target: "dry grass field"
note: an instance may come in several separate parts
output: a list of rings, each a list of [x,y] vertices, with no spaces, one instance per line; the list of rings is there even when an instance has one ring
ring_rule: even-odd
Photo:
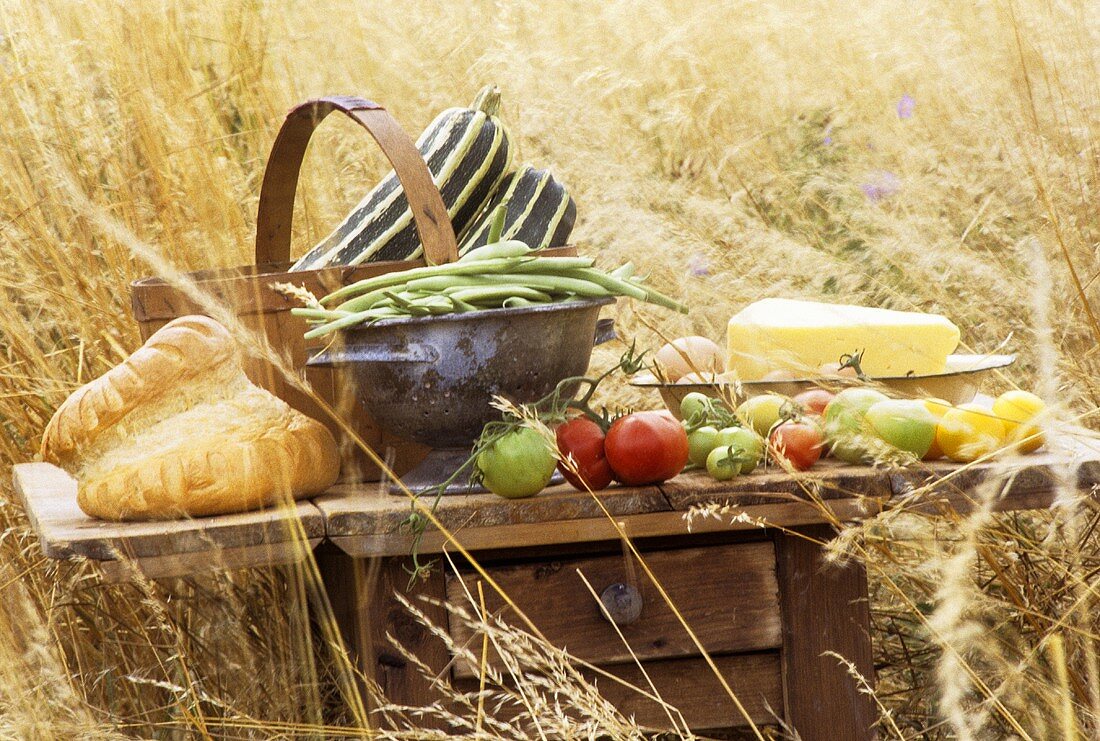
[[[284,112],[297,101],[322,94],[353,93],[380,100],[414,133],[445,107],[467,103],[489,81],[504,92],[503,115],[527,160],[551,167],[579,202],[575,242],[607,266],[633,259],[656,286],[694,307],[686,318],[624,304],[617,312],[622,333],[651,346],[658,335],[705,334],[720,340],[727,317],[751,299],[780,295],[943,312],[962,326],[965,345],[979,352],[1006,346],[1022,359],[1000,382],[1038,391],[1066,419],[1090,422],[1100,403],[1097,285],[1100,269],[1100,6],[1085,0],[713,2],[709,0],[508,2],[197,0],[1,0],[0,31],[0,460],[6,465],[33,458],[44,423],[70,391],[122,359],[140,343],[129,307],[128,282],[171,266],[186,270],[248,263],[263,163]],[[337,651],[311,635],[306,609],[313,580],[307,568],[254,571],[154,584],[104,585],[93,565],[43,559],[4,474],[0,500],[0,738],[295,737],[367,724],[334,688],[347,678]],[[1096,600],[1100,547],[1095,504],[1068,495],[1049,513],[964,519],[901,513],[846,532],[837,549],[864,562],[871,576],[883,738],[1067,738],[1100,733]],[[356,127],[338,120],[323,126],[308,156],[296,221],[296,255],[319,238],[382,172],[380,158]],[[545,736],[638,733],[586,687],[565,684],[569,719],[543,708]],[[505,632],[500,638],[553,678],[560,656]],[[658,400],[619,388],[613,401],[642,406]],[[598,351],[594,363],[606,367],[619,349]]]

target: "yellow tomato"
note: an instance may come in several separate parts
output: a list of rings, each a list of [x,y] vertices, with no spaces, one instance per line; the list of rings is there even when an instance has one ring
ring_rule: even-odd
[[[951,460],[957,462],[970,462],[992,453],[1004,445],[1007,433],[1004,425],[991,411],[977,404],[969,403],[947,410],[938,424],[936,440],[943,453]]]
[[[924,405],[937,419],[937,424],[947,411],[953,408],[949,402],[936,398],[928,398],[923,400]],[[935,460],[944,457],[944,453],[939,444],[937,439],[934,439],[932,444],[922,460]]]
[[[1013,390],[1003,394],[996,399],[993,405],[993,413],[1003,421],[1009,441],[1016,442],[1016,449],[1021,453],[1029,453],[1039,449],[1045,444],[1045,439],[1039,426],[1032,422],[1045,411],[1046,406],[1042,399],[1031,393],[1020,390]]]

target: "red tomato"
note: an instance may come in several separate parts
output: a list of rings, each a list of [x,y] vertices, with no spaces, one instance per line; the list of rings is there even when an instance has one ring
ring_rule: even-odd
[[[628,485],[638,485],[659,483],[675,477],[688,462],[689,447],[687,435],[683,427],[667,412],[646,411],[633,413],[620,418],[613,423],[607,434],[605,444],[606,456],[617,480]]]
[[[806,470],[815,464],[821,456],[823,445],[823,433],[819,426],[811,422],[788,421],[777,426],[772,432],[769,438],[769,450],[774,458],[786,460],[796,470]]]
[[[613,476],[611,468],[605,455],[605,434],[598,424],[586,417],[574,417],[556,428],[556,441],[560,455],[564,458],[571,456],[576,465],[576,473],[565,466],[562,461],[558,461],[558,468],[569,483],[579,490],[599,491],[605,488],[611,483]]]
[[[824,414],[824,409],[835,396],[835,394],[825,389],[819,388],[814,388],[803,392],[793,397],[793,401],[800,405],[805,414],[809,414],[821,416]]]

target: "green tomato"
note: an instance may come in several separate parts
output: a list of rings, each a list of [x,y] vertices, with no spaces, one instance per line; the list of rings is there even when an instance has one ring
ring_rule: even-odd
[[[717,432],[715,447],[728,447],[733,449],[740,463],[740,474],[749,474],[758,466],[764,455],[765,447],[765,440],[753,430],[745,427],[728,427]]]
[[[875,437],[867,434],[865,419],[868,409],[877,403],[889,400],[885,395],[872,389],[862,388],[848,388],[838,393],[825,409],[824,418],[826,438],[830,445],[830,451],[832,455],[848,463],[858,463],[870,461],[874,457]]]
[[[689,461],[698,466],[704,466],[710,452],[717,446],[719,430],[712,426],[704,426],[695,430],[688,435],[689,451]]]
[[[911,453],[919,459],[926,455],[935,439],[937,427],[937,419],[921,400],[887,400],[875,403],[866,411],[866,420],[869,427],[880,439],[896,448]]]
[[[824,417],[826,425],[832,425],[842,427],[849,431],[856,432],[860,431],[863,425],[863,419],[870,407],[879,402],[889,400],[884,394],[875,390],[866,388],[848,388],[839,392],[825,408]]]
[[[482,475],[482,480],[486,488],[497,495],[508,498],[521,498],[535,495],[547,486],[557,465],[556,458],[541,434],[533,429],[524,427],[509,433],[479,453],[476,464]]]
[[[705,421],[711,405],[711,398],[704,394],[699,392],[692,392],[685,395],[681,401],[680,406],[680,411],[681,419],[686,422],[701,423]]]
[[[706,466],[708,474],[713,478],[720,481],[730,480],[741,473],[742,467],[740,460],[740,450],[727,446],[714,448],[707,457]]]
[[[750,426],[757,434],[766,437],[772,428],[780,419],[783,406],[790,402],[790,398],[776,394],[763,394],[749,398],[738,407],[736,413],[743,423]]]

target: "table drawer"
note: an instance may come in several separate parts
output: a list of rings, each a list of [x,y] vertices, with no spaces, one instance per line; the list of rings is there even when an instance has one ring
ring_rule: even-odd
[[[634,653],[643,660],[698,656],[698,651],[683,627],[639,565],[621,554],[495,566],[486,569],[489,574],[554,645],[567,650],[573,655],[593,664],[608,665],[632,661],[630,651],[604,616],[577,571],[582,572],[598,595],[611,584],[626,583],[638,589],[642,598],[642,612],[635,621],[619,628]],[[647,552],[642,555],[684,619],[712,655],[778,648],[781,642],[775,553],[771,540]],[[476,598],[478,574],[469,571],[459,577],[449,573],[446,588],[448,601],[470,607],[466,589]],[[484,587],[487,608],[518,627],[523,625],[493,590]],[[453,614],[449,625],[452,636],[462,645],[475,638],[472,630]],[[478,669],[461,660],[455,664],[454,673],[458,678],[476,675]]]
[[[749,725],[704,659],[697,657],[644,662],[645,670],[659,697],[677,710],[691,730],[709,736],[720,734],[723,739],[733,729],[745,728]],[[761,726],[775,725],[784,705],[779,651],[714,657],[715,667],[742,705],[754,724]],[[670,729],[683,726],[679,719],[672,721],[666,708],[630,687],[588,670],[581,670],[584,677],[598,687],[600,696],[612,704],[623,716],[632,717],[637,725],[649,729]],[[602,669],[626,682],[649,692],[649,683],[635,664],[620,664]],[[480,686],[477,676],[455,680],[455,688],[461,692],[477,692]],[[503,719],[522,711],[522,705],[502,706],[496,717]]]

